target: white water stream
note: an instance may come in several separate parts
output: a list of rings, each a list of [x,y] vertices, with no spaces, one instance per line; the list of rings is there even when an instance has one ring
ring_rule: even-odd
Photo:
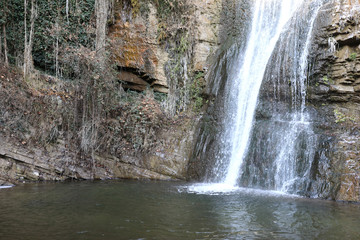
[[[230,78],[229,96],[227,102],[227,116],[229,125],[224,136],[223,142],[229,143],[230,159],[225,176],[220,182],[209,184],[198,184],[190,187],[189,190],[193,192],[229,192],[236,191],[239,178],[242,174],[241,167],[245,158],[249,144],[252,130],[257,101],[266,68],[268,66],[271,56],[282,33],[290,26],[289,21],[297,10],[307,0],[255,0],[254,5],[251,29],[243,57],[244,60],[240,62],[237,68],[236,74]],[[293,123],[300,122],[303,126],[307,120],[304,114],[305,105],[306,87],[305,82],[306,78],[308,49],[311,38],[312,27],[308,29],[308,35],[300,56],[300,60],[295,75],[300,77],[291,80],[295,92],[300,92],[300,94],[295,96],[295,101],[301,101],[300,107],[295,114],[293,118]],[[281,191],[285,190],[277,185],[285,184],[296,179],[295,174],[294,163],[289,163],[293,157],[287,157],[288,153],[287,150],[295,147],[293,139],[289,139],[284,136],[285,141],[287,145],[281,146],[283,148],[274,162],[277,164],[275,180],[276,184],[275,189]],[[297,125],[289,130],[294,130],[294,139],[299,135],[295,134],[300,127]],[[310,20],[312,26],[320,5],[320,4]]]
[[[275,176],[275,189],[279,191],[288,192],[292,186],[296,185],[296,181],[302,180],[299,178],[308,177],[309,175],[315,152],[314,150],[315,142],[313,130],[312,131],[311,119],[305,111],[306,107],[306,96],[307,92],[306,90],[307,86],[306,84],[308,68],[308,64],[307,60],[309,53],[309,44],[310,46],[314,22],[321,6],[321,1],[316,1],[314,5],[315,10],[309,22],[309,27],[306,34],[305,44],[301,50],[299,56],[300,60],[291,80],[292,94],[292,103],[294,110],[291,121],[289,123],[289,128],[284,133],[282,144],[278,148],[279,155],[274,162],[276,171]],[[297,169],[297,140],[301,134],[305,134],[307,141],[307,147],[305,152],[307,161],[302,162],[308,166],[305,166],[306,171],[299,176]]]
[[[234,81],[234,88],[239,88],[238,98],[233,100],[237,101],[237,109],[233,110],[236,116],[235,123],[235,128],[232,132],[230,139],[232,139],[231,157],[224,184],[230,186],[235,186],[239,176],[241,167],[248,145],[259,92],[262,81],[267,64],[283,29],[297,8],[303,2],[300,0],[285,1],[279,0],[257,0],[255,4],[255,10],[252,22],[252,26],[250,35],[246,49],[244,58],[245,60],[242,66],[239,66],[240,70]]]

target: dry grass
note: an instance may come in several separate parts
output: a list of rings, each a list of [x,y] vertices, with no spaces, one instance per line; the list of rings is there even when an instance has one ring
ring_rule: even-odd
[[[78,84],[59,82],[60,80],[44,75],[37,75],[31,79],[23,80],[20,70],[1,67],[0,72],[0,133],[16,144],[31,146],[38,146],[56,145],[60,139],[65,141],[70,151],[78,152],[79,158],[85,159],[94,153],[106,153],[120,157],[124,154],[136,154],[142,152],[149,152],[156,148],[159,131],[167,127],[169,121],[164,114],[160,105],[154,98],[152,94],[124,93],[116,104],[112,106],[102,106],[110,102],[99,103],[95,110],[94,105],[98,97],[89,96],[90,101],[86,103],[85,91]],[[109,89],[98,89],[94,91],[91,86],[87,86],[90,95],[103,90],[102,95],[106,95]]]

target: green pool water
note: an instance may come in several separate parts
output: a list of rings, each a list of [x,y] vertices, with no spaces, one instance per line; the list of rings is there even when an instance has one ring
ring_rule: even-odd
[[[339,203],[329,201],[313,200],[277,194],[271,192],[242,189],[225,194],[198,194],[187,191],[187,183],[161,182],[111,181],[103,182],[49,183],[30,184],[7,189],[0,189],[0,240],[15,239],[30,240],[73,239],[360,239],[360,206],[355,204]]]

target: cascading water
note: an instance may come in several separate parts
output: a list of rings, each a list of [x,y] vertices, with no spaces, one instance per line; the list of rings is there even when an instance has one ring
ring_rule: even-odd
[[[291,1],[277,0],[256,0],[254,6],[251,31],[249,35],[244,53],[237,58],[238,66],[232,63],[225,91],[226,95],[224,101],[225,115],[223,125],[227,127],[221,136],[221,143],[224,151],[219,156],[215,169],[216,183],[210,180],[211,184],[193,186],[191,191],[204,192],[223,192],[235,190],[240,180],[244,186],[265,188],[289,192],[295,181],[300,178],[309,175],[311,162],[314,152],[315,141],[308,115],[305,110],[307,59],[309,45],[311,38],[312,27],[322,1],[295,0]],[[285,113],[274,114],[271,118],[272,125],[266,124],[268,134],[262,135],[262,147],[271,141],[272,137],[276,147],[266,148],[267,152],[260,158],[258,152],[252,149],[260,146],[250,146],[259,137],[253,129],[255,113],[257,106],[260,89],[264,78],[264,73],[268,79],[286,79],[291,87],[291,107],[287,109]],[[286,69],[282,65],[286,59],[281,53],[274,54],[274,49],[284,49],[279,47],[279,42],[288,49],[285,55],[291,52],[287,57],[291,57],[292,65]],[[291,37],[285,36],[285,32],[294,27],[302,31],[302,37],[296,36],[297,32],[293,31]],[[269,163],[259,168],[260,162],[252,164],[265,156],[273,159],[264,161]],[[307,161],[305,166],[299,166],[298,158],[306,156]],[[274,95],[280,84],[274,84]],[[305,149],[299,154],[298,148]],[[275,98],[275,104],[281,102]],[[273,133],[281,130],[281,134]],[[272,63],[275,59],[279,63]],[[282,59],[276,59],[276,55]]]
[[[308,28],[305,28],[305,31],[303,44],[300,44],[300,38],[293,40],[301,46],[299,50],[295,48],[294,56],[298,50],[300,53],[299,58],[299,62],[295,64],[290,82],[292,95],[292,108],[291,119],[288,123],[288,126],[283,137],[282,144],[279,144],[277,150],[279,152],[274,164],[275,170],[275,189],[285,192],[295,192],[299,187],[299,183],[302,184],[306,181],[310,174],[312,162],[314,158],[316,142],[315,135],[312,130],[311,119],[309,115],[306,111],[306,84],[308,68],[308,64],[307,60],[314,22],[321,5],[322,1],[315,1],[313,4],[310,18],[306,18]],[[306,143],[305,152],[301,157],[304,161],[300,161],[302,166],[298,166],[299,158],[298,149],[299,151],[298,140],[298,139],[303,137]],[[305,12],[303,15],[306,16]]]
[[[245,167],[246,171],[242,176],[241,182],[249,187],[272,189],[284,192],[306,195],[311,183],[311,174],[312,164],[315,157],[317,142],[317,137],[312,128],[311,117],[306,107],[306,85],[308,69],[307,61],[313,26],[315,20],[323,1],[310,1],[304,3],[297,13],[298,17],[292,19],[286,32],[282,35],[277,44],[277,51],[274,52],[265,74],[259,100],[258,112],[264,117],[259,117],[256,121],[251,141],[251,150],[247,157]]]
[[[226,139],[230,140],[229,144],[232,146],[230,151],[230,163],[227,169],[226,177],[222,182],[227,186],[232,187],[236,186],[240,173],[240,168],[247,150],[259,91],[267,64],[282,31],[285,25],[289,20],[297,8],[301,3],[301,1],[258,0],[255,4],[255,9],[252,23],[252,27],[245,53],[243,62],[239,72],[235,75],[230,88],[233,93],[229,95],[236,97],[233,99],[228,99],[228,106],[234,105],[227,110],[231,112],[232,119],[227,119],[227,123],[232,122],[225,135]]]

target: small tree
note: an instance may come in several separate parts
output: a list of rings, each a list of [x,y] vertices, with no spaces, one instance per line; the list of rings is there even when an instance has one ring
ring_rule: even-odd
[[[32,49],[33,45],[34,27],[35,21],[37,17],[37,9],[35,0],[31,0],[30,25],[30,31],[28,34],[27,27],[27,7],[28,5],[27,0],[24,0],[24,28],[25,32],[24,53],[24,69],[23,67],[24,76],[28,75],[28,74],[33,68]]]
[[[8,65],[8,53],[7,38],[6,27],[8,20],[7,18],[8,14],[8,3],[6,0],[5,2],[1,2],[0,7],[3,9],[1,10],[0,10],[2,17],[0,17],[0,26],[2,25],[1,31],[2,29],[3,44],[2,42],[1,33],[0,36],[0,59],[3,60],[6,66]],[[1,47],[3,46],[4,48]]]
[[[105,0],[97,0],[95,1],[96,21],[96,56],[97,58],[100,62],[100,67],[104,67],[105,63],[105,57],[106,35],[106,29],[108,16],[109,6],[109,1]]]

